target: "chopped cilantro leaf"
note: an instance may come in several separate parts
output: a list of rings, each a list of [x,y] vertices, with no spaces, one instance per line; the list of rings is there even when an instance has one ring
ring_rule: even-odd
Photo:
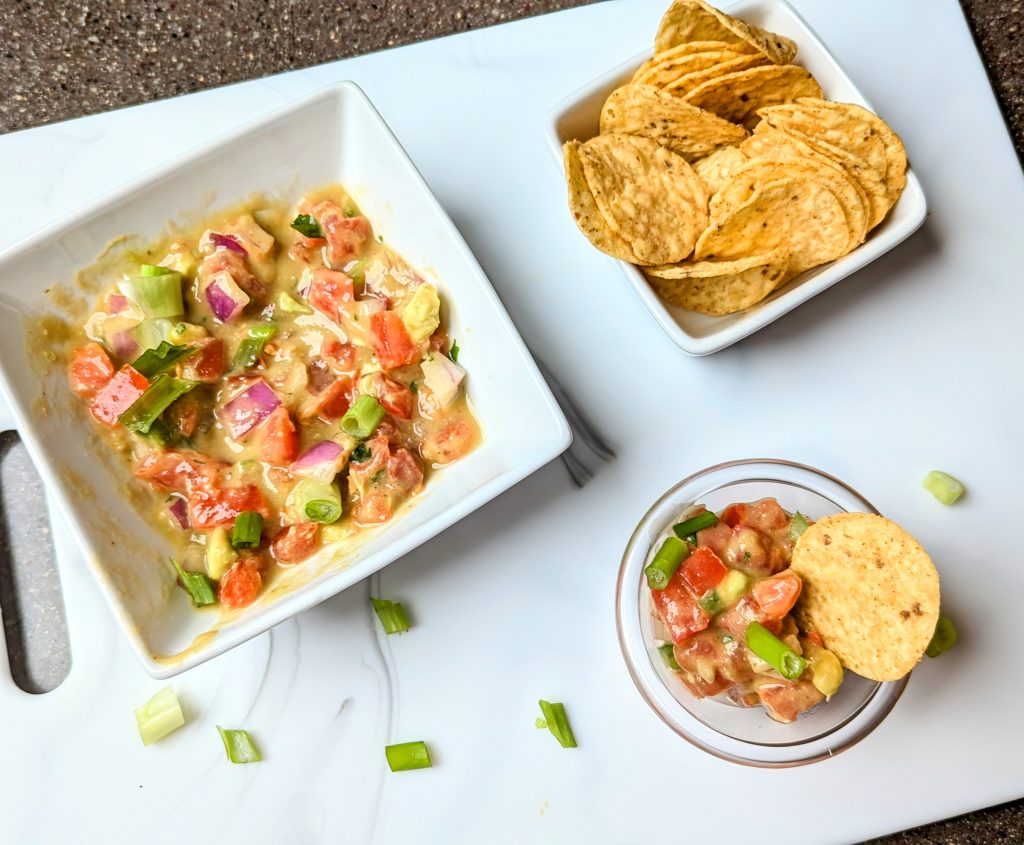
[[[304,214],[298,214],[290,226],[304,236],[310,238],[323,238],[324,234],[322,229],[317,221],[312,215]]]

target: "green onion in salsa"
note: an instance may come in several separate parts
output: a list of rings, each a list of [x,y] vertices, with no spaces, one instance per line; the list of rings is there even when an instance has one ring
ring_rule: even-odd
[[[746,632],[746,642],[749,649],[756,655],[766,662],[787,680],[796,680],[802,675],[807,662],[799,655],[762,625],[757,622],[750,622]]]
[[[359,396],[341,419],[340,428],[347,435],[356,439],[364,439],[369,437],[384,418],[385,412],[383,408],[375,398],[365,394]]]
[[[180,361],[190,356],[195,350],[195,346],[177,346],[162,340],[157,347],[148,349],[141,354],[132,364],[135,370],[148,378],[152,378],[157,375],[168,370]]]
[[[648,585],[653,590],[664,589],[683,561],[689,554],[689,549],[686,543],[675,537],[668,537],[659,549],[651,563],[644,569]]]
[[[255,365],[267,342],[274,336],[277,326],[273,323],[259,323],[250,327],[247,336],[241,341],[233,359],[233,368],[238,369],[249,369]]]
[[[154,423],[174,401],[197,386],[199,382],[176,378],[165,374],[159,374],[142,394],[117,420],[129,430],[142,434],[147,434]]]
[[[184,589],[189,593],[194,605],[198,607],[215,604],[217,600],[211,580],[203,573],[185,571],[172,557],[171,562]]]
[[[692,542],[697,532],[703,529],[712,527],[718,524],[718,517],[713,513],[708,511],[687,519],[673,526],[673,531],[678,538],[687,540]]]
[[[260,513],[252,511],[241,512],[237,517],[232,531],[231,542],[232,547],[236,549],[250,549],[259,547],[262,530],[262,517]]]

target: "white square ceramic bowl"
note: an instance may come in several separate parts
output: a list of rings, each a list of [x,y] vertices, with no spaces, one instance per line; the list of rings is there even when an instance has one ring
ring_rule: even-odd
[[[687,354],[699,356],[716,352],[748,336],[887,252],[914,232],[925,221],[926,202],[919,180],[908,167],[906,189],[885,220],[870,233],[865,243],[844,257],[800,275],[760,303],[739,313],[720,317],[710,317],[665,303],[657,296],[637,267],[625,261],[618,262],[629,283],[664,331]],[[795,62],[814,74],[828,99],[859,104],[870,109],[870,105],[808,25],[785,0],[743,0],[725,9],[736,17],[793,39],[799,47]],[[551,151],[562,166],[562,144],[569,139],[586,140],[598,134],[599,109],[610,92],[628,81],[638,66],[652,55],[649,50],[619,65],[562,101],[552,110],[546,130]]]
[[[572,440],[567,423],[500,302],[470,250],[376,110],[356,85],[342,82],[202,146],[49,227],[0,256],[0,383],[27,447],[98,576],[107,599],[149,674],[159,678],[172,676],[241,643],[360,580],[442,531],[561,453]],[[256,192],[298,194],[333,181],[345,184],[384,239],[441,289],[453,335],[459,340],[468,374],[468,392],[485,434],[482,444],[464,460],[434,476],[423,493],[391,523],[366,533],[359,546],[340,557],[328,550],[279,574],[268,593],[241,613],[195,612],[164,566],[171,549],[124,498],[124,486],[132,484],[128,467],[105,451],[61,371],[41,375],[34,363],[44,350],[27,348],[27,322],[58,309],[43,288],[70,280],[76,270],[92,263],[109,240],[127,232],[153,237],[174,217],[232,204]]]

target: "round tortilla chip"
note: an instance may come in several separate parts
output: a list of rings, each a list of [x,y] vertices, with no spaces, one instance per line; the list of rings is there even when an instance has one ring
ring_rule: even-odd
[[[785,282],[788,259],[785,250],[776,250],[767,254],[732,261],[718,262],[703,262],[655,267],[645,271],[654,290],[664,299],[674,305],[712,316],[722,316],[740,311],[761,301]]]
[[[748,24],[721,12],[702,0],[675,0],[662,17],[655,41],[655,50],[661,52],[684,42],[707,40],[720,40],[740,45],[744,52],[760,52],[778,65],[791,62],[797,51],[795,43],[788,38]]]
[[[911,535],[895,523],[874,514],[844,513],[828,517],[810,526],[801,536],[794,549],[791,567],[805,583],[795,611],[803,629],[818,632],[847,669],[875,681],[894,681],[907,675],[921,659],[934,633],[940,612],[940,578],[928,554]]]
[[[693,162],[694,169],[707,185],[709,193],[713,195],[719,190],[733,171],[747,162],[748,158],[738,146],[724,147],[705,157]]]
[[[697,238],[707,225],[708,196],[704,183],[682,157],[647,138],[624,134],[608,134],[593,138],[580,146],[578,152],[585,177],[597,207],[611,228],[628,243],[641,263],[664,264],[681,261],[691,253]]]
[[[629,244],[610,228],[596,206],[592,193],[587,185],[578,153],[580,143],[576,140],[567,142],[563,147],[564,161],[567,183],[570,210],[579,229],[597,249],[615,258],[634,263],[640,263]]]
[[[745,203],[732,210],[724,217],[713,220],[697,241],[693,257],[698,260],[738,259],[747,256],[763,254],[776,249],[786,249],[789,254],[788,278],[842,256],[849,241],[849,230],[842,204],[822,180],[796,176],[768,183],[757,188]]]
[[[684,102],[649,85],[627,84],[615,90],[605,101],[600,118],[600,130],[601,134],[620,133],[637,135],[649,138],[677,153],[689,161],[706,155],[724,145],[737,144],[748,135],[744,129],[703,110]]]
[[[734,57],[678,77],[664,85],[665,90],[676,96],[681,98],[700,86],[709,81],[730,73],[733,73],[768,64],[766,59],[759,54],[733,54]]]
[[[647,84],[663,87],[673,82],[681,76],[713,66],[743,56],[724,42],[716,41],[704,41],[681,44],[663,53],[657,53],[649,60],[643,63],[633,75],[631,82],[638,84]]]
[[[711,198],[708,211],[713,221],[727,215],[730,211],[746,202],[757,188],[770,182],[794,176],[820,180],[834,193],[843,208],[849,232],[849,239],[844,252],[849,252],[863,242],[868,230],[870,206],[854,180],[843,169],[815,158],[775,157],[769,156],[752,158],[730,174],[727,181]]]
[[[793,65],[764,65],[720,76],[703,83],[686,94],[684,99],[692,104],[713,112],[725,119],[752,128],[761,120],[757,113],[759,109],[795,100],[801,97],[821,97],[822,90],[812,75],[806,69]]]

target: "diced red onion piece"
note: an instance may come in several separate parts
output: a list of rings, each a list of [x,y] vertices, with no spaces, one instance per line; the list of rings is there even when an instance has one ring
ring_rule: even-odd
[[[244,256],[247,255],[247,250],[235,237],[218,233],[211,232],[209,236],[211,242],[218,247],[222,247],[240,254]]]
[[[373,296],[368,296],[358,302],[364,313],[368,315],[385,311],[388,305],[387,301],[379,297]]]
[[[110,337],[110,341],[111,347],[116,357],[123,360],[133,360],[139,351],[139,345],[131,329],[125,329],[114,332]]]
[[[455,399],[458,393],[460,385],[466,374],[465,370],[442,354],[434,352],[427,360],[423,361],[421,365],[424,377],[424,384],[431,390],[441,407],[445,407]]]
[[[184,498],[174,497],[169,505],[167,509],[170,515],[181,529],[186,530],[190,528],[186,501]]]
[[[240,314],[250,300],[249,296],[236,284],[230,274],[225,271],[220,271],[211,276],[205,289],[204,296],[215,317],[223,323],[229,322]]]
[[[118,293],[111,293],[108,297],[108,312],[115,315],[122,313],[127,310],[130,306],[128,298],[122,294]]]
[[[315,479],[328,483],[333,480],[339,469],[345,451],[337,442],[327,440],[315,444],[305,451],[291,466],[292,473]]]
[[[272,412],[281,404],[275,393],[264,380],[259,379],[231,399],[219,412],[220,419],[228,433],[233,439],[238,440],[269,417]]]

